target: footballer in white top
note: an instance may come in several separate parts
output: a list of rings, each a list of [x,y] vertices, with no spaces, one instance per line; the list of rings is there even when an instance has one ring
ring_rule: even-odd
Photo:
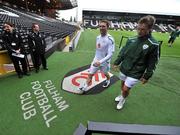
[[[102,72],[106,73],[109,72],[110,66],[110,61],[112,56],[115,49],[114,40],[112,36],[108,34],[107,34],[103,36],[101,35],[99,35],[96,40],[96,49],[95,56],[92,63],[91,64],[90,70],[90,74],[94,74],[99,68]],[[100,64],[98,65],[97,63],[99,62]]]
[[[101,20],[99,24],[100,35],[98,37],[97,35],[96,44],[96,49],[95,56],[89,70],[89,74],[87,80],[85,84],[79,88],[82,92],[83,93],[87,91],[87,89],[91,84],[93,75],[99,70],[103,72],[107,79],[106,80],[103,86],[104,87],[108,87],[110,84],[110,76],[108,72],[109,72],[110,68],[110,61],[114,51],[115,51],[115,49],[114,40],[112,36],[107,33],[109,26],[109,25],[108,21],[104,20]]]

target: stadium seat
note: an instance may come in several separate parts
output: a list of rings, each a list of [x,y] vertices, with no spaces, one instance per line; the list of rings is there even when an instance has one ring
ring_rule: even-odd
[[[27,36],[30,31],[31,33],[31,29],[32,23],[38,23],[40,26],[40,32],[44,34],[47,42],[48,43],[47,45],[58,39],[64,38],[68,35],[73,34],[77,29],[77,27],[73,25],[67,24],[61,21],[47,17],[38,15],[33,13],[28,12],[23,10],[11,8],[0,4],[0,11],[1,9],[4,13],[0,13],[0,35],[2,35],[3,27],[3,23],[6,22],[10,22],[14,24],[15,24],[17,30],[21,35],[23,39],[23,42],[26,46],[28,39],[27,41]],[[7,14],[5,13],[10,13],[12,15]],[[1,44],[1,39],[0,41],[0,46]],[[13,15],[14,13],[14,17]]]

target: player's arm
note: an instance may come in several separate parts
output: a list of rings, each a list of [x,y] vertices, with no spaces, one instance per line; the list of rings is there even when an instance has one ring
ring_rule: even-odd
[[[111,38],[108,45],[108,54],[105,56],[107,57],[105,57],[99,61],[100,63],[101,64],[109,60],[109,58],[110,60],[115,50],[114,40],[115,39]]]
[[[124,46],[120,51],[117,57],[112,66],[112,69],[117,72],[119,71],[119,66],[123,59],[123,54]]]
[[[130,43],[130,40],[128,39],[125,46],[121,49],[116,59],[117,60],[115,60],[113,65],[114,65],[118,66],[123,60],[125,55],[125,51],[126,51]]]
[[[158,62],[159,56],[159,46],[158,45],[154,45],[153,49],[152,50],[148,56],[147,67],[147,68],[142,78],[140,79],[145,81],[143,82],[145,82],[152,76]]]
[[[6,37],[4,34],[2,37],[3,44],[5,49],[6,49],[10,52],[13,52],[13,48],[9,45],[8,40],[7,38],[9,37]]]

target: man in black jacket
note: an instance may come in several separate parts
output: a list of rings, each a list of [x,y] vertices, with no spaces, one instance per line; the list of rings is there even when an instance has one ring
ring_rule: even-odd
[[[123,108],[124,102],[125,104],[125,99],[129,94],[131,88],[140,81],[144,84],[148,82],[149,78],[152,76],[159,58],[159,45],[158,41],[153,38],[151,34],[152,28],[155,23],[155,19],[154,17],[149,15],[149,16],[142,17],[138,22],[137,31],[138,35],[136,37],[130,38],[128,40],[126,44],[121,50],[117,58],[114,63],[114,69],[116,69],[119,65],[120,73],[120,79],[122,80],[121,85],[122,95],[117,96],[114,100],[118,102],[117,107],[118,110]]]
[[[45,56],[45,51],[46,45],[44,37],[44,35],[43,35],[39,32],[39,28],[40,29],[38,24],[34,23],[32,26],[32,33],[28,35],[28,43],[32,53],[32,57],[33,63],[37,74],[38,71],[39,73],[39,68],[42,62],[43,69],[48,70],[47,66],[47,62]]]
[[[2,38],[5,49],[7,49],[9,55],[14,65],[15,70],[17,73],[19,78],[22,78],[24,74],[25,75],[29,76],[30,74],[28,72],[27,66],[27,62],[25,56],[23,52],[24,52],[23,48],[22,39],[20,35],[20,34],[15,31],[14,26],[12,23],[7,22],[5,23],[4,24],[4,32]],[[22,71],[19,63],[20,62],[22,66]]]

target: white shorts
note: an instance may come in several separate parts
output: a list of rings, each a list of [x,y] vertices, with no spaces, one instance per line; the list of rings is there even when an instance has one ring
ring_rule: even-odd
[[[97,67],[92,64],[94,64],[94,60],[91,64],[90,69],[89,67],[89,72],[90,74],[94,74],[99,70],[103,72],[104,73],[108,73],[110,70],[110,63],[105,62],[105,63],[102,64],[98,67]]]
[[[139,80],[131,77],[129,77],[124,74],[120,72],[120,73],[119,77],[121,81],[122,79],[124,81],[126,86],[130,88],[131,88],[136,84],[140,81]]]

